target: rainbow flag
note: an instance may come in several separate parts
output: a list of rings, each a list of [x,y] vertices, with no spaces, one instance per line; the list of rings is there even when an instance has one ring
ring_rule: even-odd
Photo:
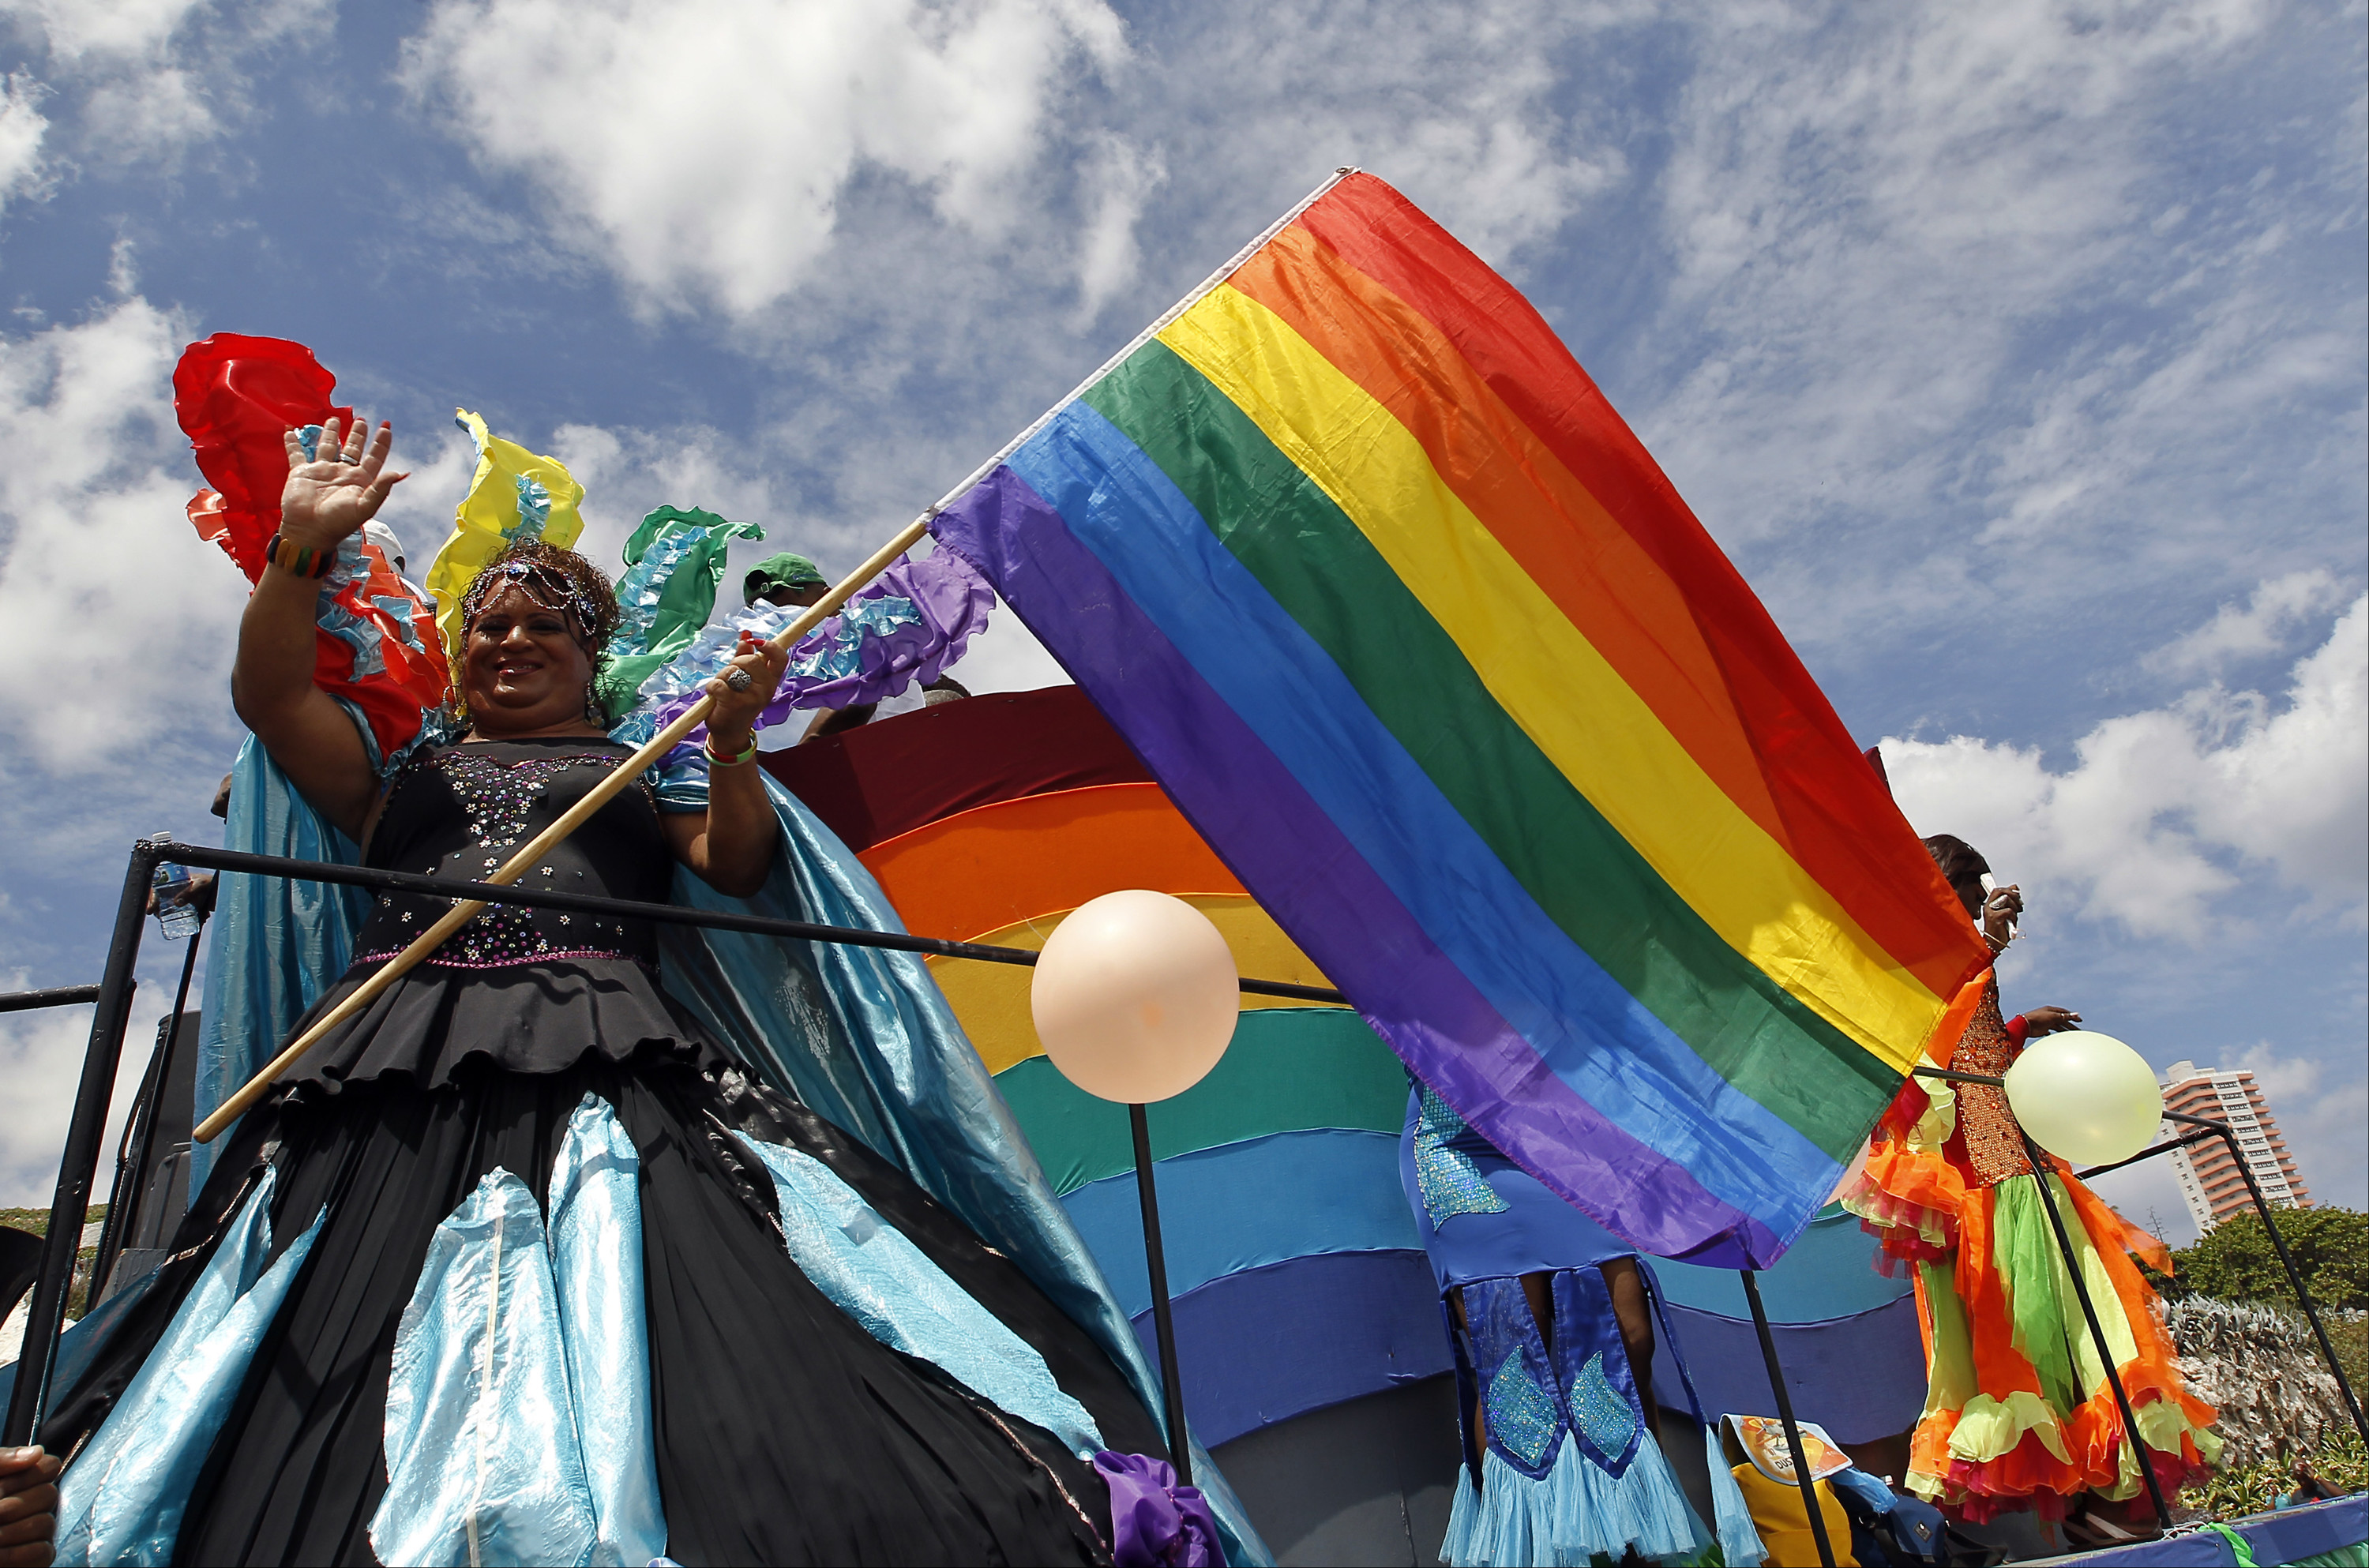
[[[1766,612],[1601,393],[1522,296],[1379,178],[1351,173],[1320,191],[1052,413],[932,522],[938,542],[969,558],[1093,699],[1246,889],[1423,1080],[1517,1163],[1647,1253],[1745,1267],[1771,1264],[1824,1203],[1920,1051],[1965,1011],[1989,956],[1884,788]]]

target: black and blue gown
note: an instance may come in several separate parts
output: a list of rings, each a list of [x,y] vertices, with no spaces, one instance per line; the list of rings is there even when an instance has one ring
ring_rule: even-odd
[[[1160,1426],[1112,1356],[1018,1266],[897,1166],[734,1057],[659,981],[659,935],[645,921],[500,906],[486,911],[324,1042],[226,1139],[157,1278],[54,1400],[40,1437],[69,1462],[61,1559],[365,1563],[392,1549],[467,1562],[530,1559],[582,1545],[578,1561],[644,1560],[654,1542],[680,1562],[1042,1562],[1109,1560],[1110,1499],[1086,1446],[1165,1457]],[[611,741],[553,738],[455,745],[418,754],[397,775],[367,852],[371,865],[451,876],[482,877],[588,791],[629,753]],[[662,902],[676,878],[649,781],[621,792],[525,879],[532,886]],[[441,913],[443,900],[386,894],[371,910],[346,975],[306,1016],[326,1011]]]

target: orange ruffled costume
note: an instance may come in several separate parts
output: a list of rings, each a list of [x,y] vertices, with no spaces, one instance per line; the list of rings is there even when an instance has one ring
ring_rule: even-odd
[[[1877,1129],[1864,1170],[1842,1199],[1882,1244],[1881,1266],[1913,1269],[1928,1361],[1928,1398],[1913,1438],[1907,1486],[1956,1516],[1978,1523],[2003,1512],[2030,1508],[2054,1519],[2085,1490],[2119,1502],[2139,1494],[2144,1484],[2124,1439],[2123,1422],[2044,1207],[2041,1181],[2054,1194],[2159,1483],[2167,1496],[2207,1473],[2220,1452],[2213,1409],[2187,1394],[2162,1328],[2157,1299],[2130,1259],[2134,1252],[2167,1274],[2170,1262],[2162,1242],[2126,1222],[2054,1159],[2036,1174],[2000,1088],[1911,1078]],[[2021,1049],[2021,1030],[2002,1020],[1992,979],[1945,1066],[1968,1073],[1999,1076]]]

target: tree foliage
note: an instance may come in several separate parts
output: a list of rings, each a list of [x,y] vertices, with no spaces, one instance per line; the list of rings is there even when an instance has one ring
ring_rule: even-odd
[[[2227,1219],[2192,1245],[2173,1253],[2175,1289],[2235,1301],[2256,1301],[2292,1308],[2295,1295],[2259,1215],[2249,1212]],[[2280,1233],[2316,1304],[2331,1308],[2369,1309],[2369,1215],[2340,1207],[2274,1209]]]

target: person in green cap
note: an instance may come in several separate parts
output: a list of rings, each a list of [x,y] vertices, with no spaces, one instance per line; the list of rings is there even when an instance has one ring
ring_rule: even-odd
[[[816,603],[825,592],[829,584],[814,562],[802,555],[785,551],[761,561],[744,578],[744,602],[751,607],[761,601],[776,606],[805,607]]]

